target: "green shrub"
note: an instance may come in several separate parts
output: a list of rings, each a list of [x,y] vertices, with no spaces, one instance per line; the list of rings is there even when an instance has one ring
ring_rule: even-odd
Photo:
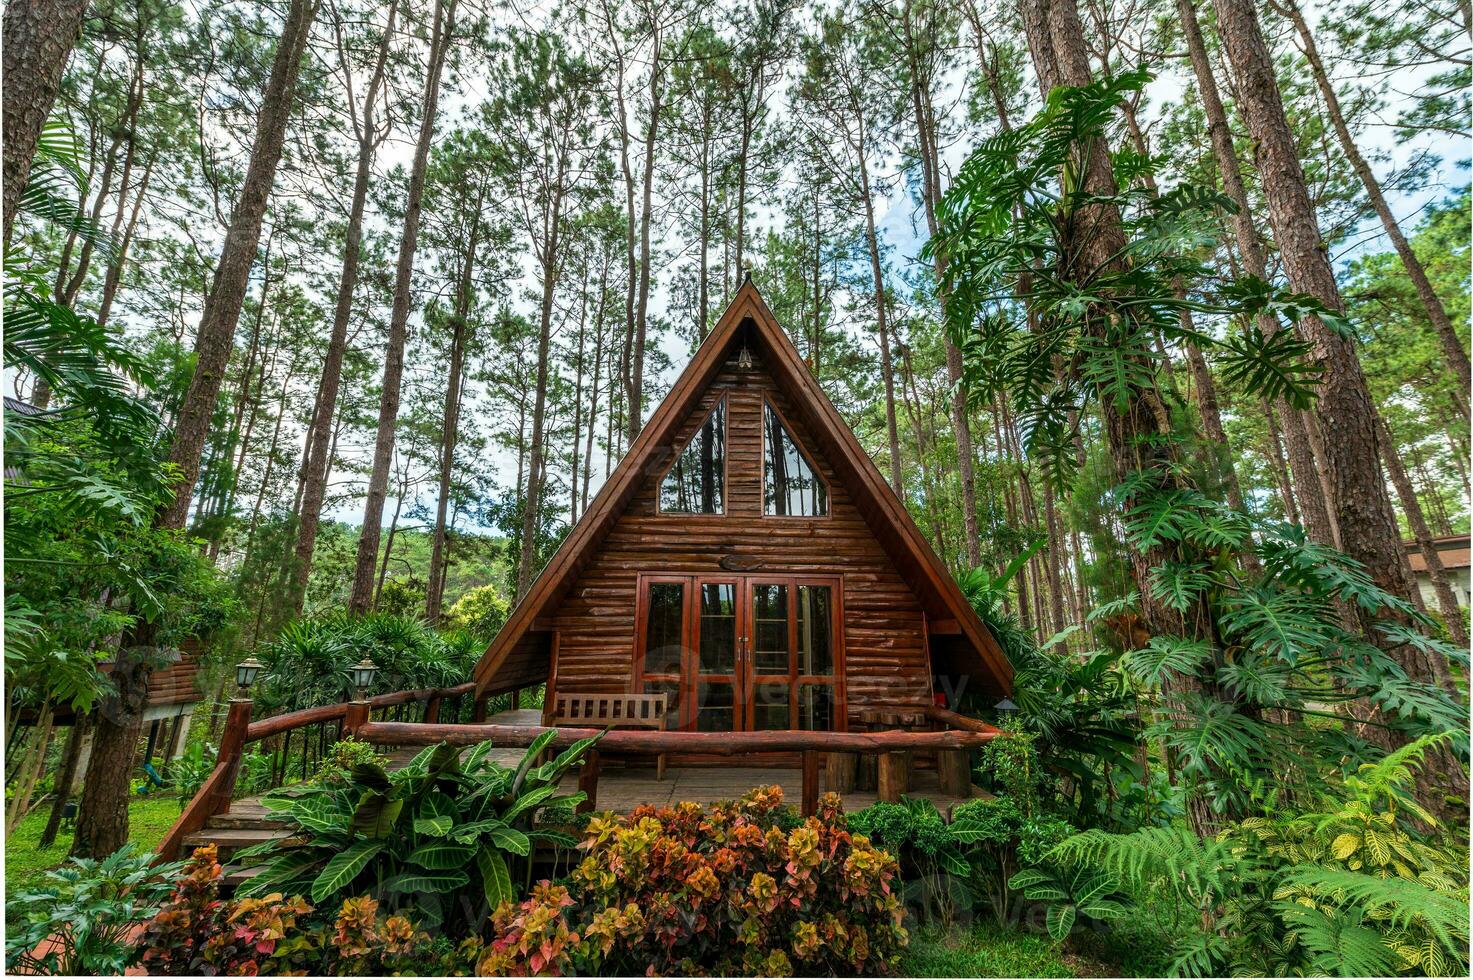
[[[564,884],[540,883],[525,903],[500,905],[493,918],[494,936],[477,966],[481,975],[596,973],[606,975],[856,975],[889,971],[907,940],[902,905],[891,889],[897,873],[896,860],[847,828],[837,795],[825,795],[815,816],[783,829],[795,820],[778,787],[753,791],[739,801],[703,808],[690,802],[668,807],[641,806],[625,818],[598,816],[589,821],[580,847],[586,855]]]
[[[328,754],[318,765],[312,776],[313,781],[325,785],[346,785],[350,780],[355,767],[362,765],[385,767],[388,761],[372,744],[359,741],[349,736],[334,743]]]
[[[448,926],[446,915],[459,911],[468,922],[479,922],[490,909],[518,897],[518,883],[538,840],[571,847],[574,838],[537,824],[549,811],[561,812],[583,800],[583,793],[555,796],[561,776],[579,762],[598,737],[579,741],[548,763],[534,764],[557,734],[549,730],[530,746],[515,770],[489,760],[490,743],[482,742],[466,752],[445,744],[427,748],[403,768],[389,773],[378,763],[361,762],[351,767],[342,782],[316,782],[267,795],[263,801],[293,828],[291,836],[246,849],[236,857],[241,862],[263,861],[262,869],[241,892],[257,896],[273,890],[304,894],[316,905],[357,893],[412,909],[414,918],[428,927]]]
[[[140,924],[152,917],[171,891],[171,880],[182,865],[155,863],[153,854],[137,852],[131,843],[101,861],[77,858],[46,874],[42,888],[7,896],[6,966],[7,972],[46,975],[119,975],[137,963],[142,952],[129,935]]]
[[[214,845],[197,849],[168,902],[146,926],[142,962],[154,975],[269,975],[310,974],[335,976],[434,975],[463,975],[480,949],[477,942],[456,949],[448,940],[434,939],[401,915],[379,920],[378,903],[367,897],[345,899],[334,920],[314,915],[314,909],[298,895],[288,899],[279,893],[224,901],[220,897],[221,870]]]

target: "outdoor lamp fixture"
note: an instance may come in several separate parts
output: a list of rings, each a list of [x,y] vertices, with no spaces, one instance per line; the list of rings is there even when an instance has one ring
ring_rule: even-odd
[[[999,721],[1005,723],[1020,709],[1008,698],[1004,698],[995,704],[994,709],[998,713]]]
[[[245,699],[248,695],[248,689],[255,681],[263,666],[253,655],[236,665],[236,680],[238,687],[238,698]]]
[[[752,370],[754,365],[752,356],[744,340],[742,348],[738,355],[737,362],[738,370],[745,372]]]
[[[367,690],[371,685],[378,670],[377,665],[366,655],[358,664],[351,668],[351,675],[352,681],[357,691],[357,701],[367,701]]]

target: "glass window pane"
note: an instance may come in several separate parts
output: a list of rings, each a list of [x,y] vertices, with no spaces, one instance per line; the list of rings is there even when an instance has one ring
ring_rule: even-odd
[[[659,582],[648,585],[648,611],[645,640],[646,644],[643,671],[647,674],[679,673],[681,668],[681,656],[683,644],[683,598],[684,586],[680,583],[667,583]]]
[[[815,516],[828,514],[827,488],[800,451],[796,442],[771,407],[764,403],[764,506],[766,514],[784,516]]]
[[[754,695],[753,720],[753,730],[786,730],[790,728],[790,715],[791,687],[786,683],[774,684],[756,684]]]
[[[833,688],[827,684],[807,684],[799,686],[799,719],[798,728],[802,730],[827,731],[833,730]]]
[[[703,673],[729,674],[735,672],[736,656],[736,586],[731,583],[708,583],[700,586],[698,595],[700,607],[699,670]]]
[[[698,685],[697,696],[697,731],[732,731],[734,714],[733,685],[722,682],[703,682]]]
[[[812,675],[831,675],[833,671],[831,644],[832,639],[831,591],[829,586],[799,585],[797,607],[798,673]]]
[[[790,665],[788,626],[788,589],[786,585],[761,584],[753,586],[753,624],[752,653],[753,669],[760,674],[788,674]]]
[[[674,462],[662,481],[660,491],[660,508],[662,512],[723,514],[726,438],[724,400],[719,402]]]

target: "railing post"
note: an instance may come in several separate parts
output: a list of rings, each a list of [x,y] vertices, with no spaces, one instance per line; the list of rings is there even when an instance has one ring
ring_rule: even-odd
[[[429,698],[426,705],[424,720],[424,724],[433,724],[438,722],[439,718],[441,703],[441,696],[437,693]]]
[[[484,723],[486,719],[487,707],[487,697],[483,695],[476,695],[473,704],[472,723],[477,724]]]
[[[597,749],[591,749],[585,754],[579,776],[579,789],[587,796],[586,800],[577,807],[577,812],[588,812],[595,809],[597,798],[597,790],[600,773],[600,755]]]
[[[206,811],[206,817],[229,812],[254,703],[248,699],[232,699],[229,704],[227,717],[217,757],[217,765],[226,767],[227,774],[219,785]]]
[[[801,810],[802,816],[806,818],[814,815],[817,809],[819,782],[819,752],[811,750],[801,752],[802,760],[802,791]]]
[[[369,719],[370,703],[365,700],[356,700],[347,704],[342,726],[344,735],[356,738],[359,730]]]

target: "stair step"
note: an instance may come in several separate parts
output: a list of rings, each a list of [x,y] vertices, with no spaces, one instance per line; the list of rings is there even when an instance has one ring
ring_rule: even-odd
[[[260,808],[252,809],[234,806],[230,812],[211,816],[206,823],[206,829],[212,830],[237,829],[284,829],[289,825],[271,811]]]
[[[235,852],[266,841],[286,838],[290,834],[283,828],[222,828],[204,830],[187,836],[183,842],[183,851],[187,854],[197,847],[215,844],[217,848],[219,861],[223,864],[229,863],[229,859]]]

